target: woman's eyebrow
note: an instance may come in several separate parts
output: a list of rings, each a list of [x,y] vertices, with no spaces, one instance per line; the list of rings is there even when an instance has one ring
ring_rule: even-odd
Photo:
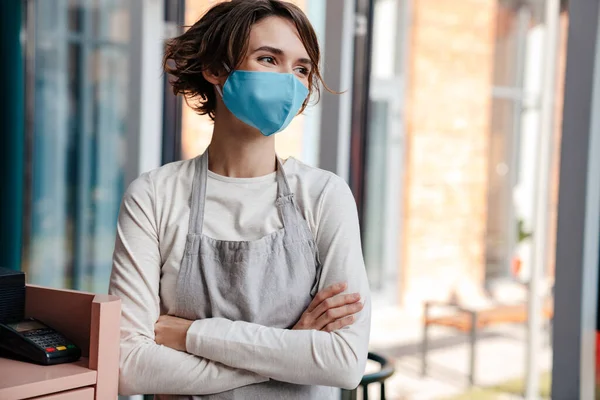
[[[261,46],[253,51],[253,53],[255,53],[261,51],[266,51],[275,54],[279,55],[283,55],[284,53],[284,51],[278,48],[277,48],[270,46]]]

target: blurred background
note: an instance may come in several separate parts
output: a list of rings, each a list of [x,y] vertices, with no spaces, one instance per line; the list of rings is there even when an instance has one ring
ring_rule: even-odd
[[[466,399],[549,398],[552,372],[552,326],[565,73],[570,15],[566,0],[295,0],[312,21],[321,41],[325,82],[343,95],[326,94],[276,138],[277,153],[332,171],[346,179],[355,194],[362,226],[364,255],[373,295],[372,350],[390,361],[396,372],[385,381],[386,399]],[[2,29],[2,88],[4,96],[3,125],[2,246],[3,264],[26,271],[29,283],[96,292],[107,292],[120,200],[129,183],[141,173],[172,161],[195,157],[209,145],[212,127],[210,119],[196,115],[180,98],[173,97],[160,65],[164,42],[198,20],[216,0],[3,0],[0,9]],[[378,384],[369,385],[370,398],[381,398]],[[368,371],[378,371],[377,362]]]

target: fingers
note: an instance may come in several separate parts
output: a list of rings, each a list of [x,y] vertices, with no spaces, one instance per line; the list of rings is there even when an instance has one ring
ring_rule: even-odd
[[[338,283],[330,286],[324,289],[317,293],[317,294],[311,302],[309,306],[305,312],[311,312],[320,304],[327,299],[341,293],[346,289],[347,285],[346,283]]]
[[[341,294],[347,287],[347,283],[337,283],[326,288],[317,293],[300,319],[292,329],[310,329],[330,331],[342,328],[353,323],[355,319],[354,315],[363,309],[363,304],[359,302],[361,298],[359,293],[347,294]]]
[[[318,305],[312,313],[315,318],[318,318],[329,310],[341,307],[346,305],[355,303],[360,300],[360,296],[357,292],[352,294],[340,295],[326,299]]]
[[[348,325],[353,322],[347,323],[350,317],[354,318],[354,314],[356,314],[362,310],[364,306],[361,302],[355,302],[354,303],[345,305],[340,307],[328,309],[315,321],[315,325],[319,328],[316,329],[323,330],[327,327],[340,321],[345,321],[346,325],[343,326]]]
[[[326,332],[332,332],[341,329],[354,323],[355,319],[355,315],[352,315],[336,320],[326,325],[322,330]]]

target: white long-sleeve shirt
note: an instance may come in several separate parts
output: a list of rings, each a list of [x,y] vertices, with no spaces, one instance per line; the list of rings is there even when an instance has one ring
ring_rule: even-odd
[[[186,343],[188,354],[155,344],[154,327],[159,315],[171,313],[175,306],[177,278],[188,232],[189,206],[194,170],[193,160],[173,163],[144,174],[132,183],[125,194],[121,208],[109,292],[122,298],[122,316],[120,370],[120,393],[124,395],[162,393],[187,395],[216,393],[271,379],[293,383],[353,388],[358,385],[365,369],[370,329],[370,295],[362,253],[355,201],[346,183],[334,174],[308,166],[291,157],[284,163],[284,169],[301,211],[315,237],[323,268],[318,290],[338,282],[348,282],[347,293],[359,292],[365,305],[353,325],[331,333],[313,330],[300,331],[272,328],[246,322],[212,318],[195,321],[187,333]],[[203,234],[218,240],[256,240],[283,227],[274,202],[278,193],[275,173],[256,178],[228,178],[209,172]]]

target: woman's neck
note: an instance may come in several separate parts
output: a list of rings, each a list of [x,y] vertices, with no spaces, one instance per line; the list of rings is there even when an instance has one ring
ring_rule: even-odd
[[[216,118],[212,139],[208,149],[209,153],[209,170],[219,175],[236,178],[249,178],[267,175],[275,171],[276,167],[276,156],[273,137],[265,137],[256,130],[239,121],[228,118],[224,120]]]

